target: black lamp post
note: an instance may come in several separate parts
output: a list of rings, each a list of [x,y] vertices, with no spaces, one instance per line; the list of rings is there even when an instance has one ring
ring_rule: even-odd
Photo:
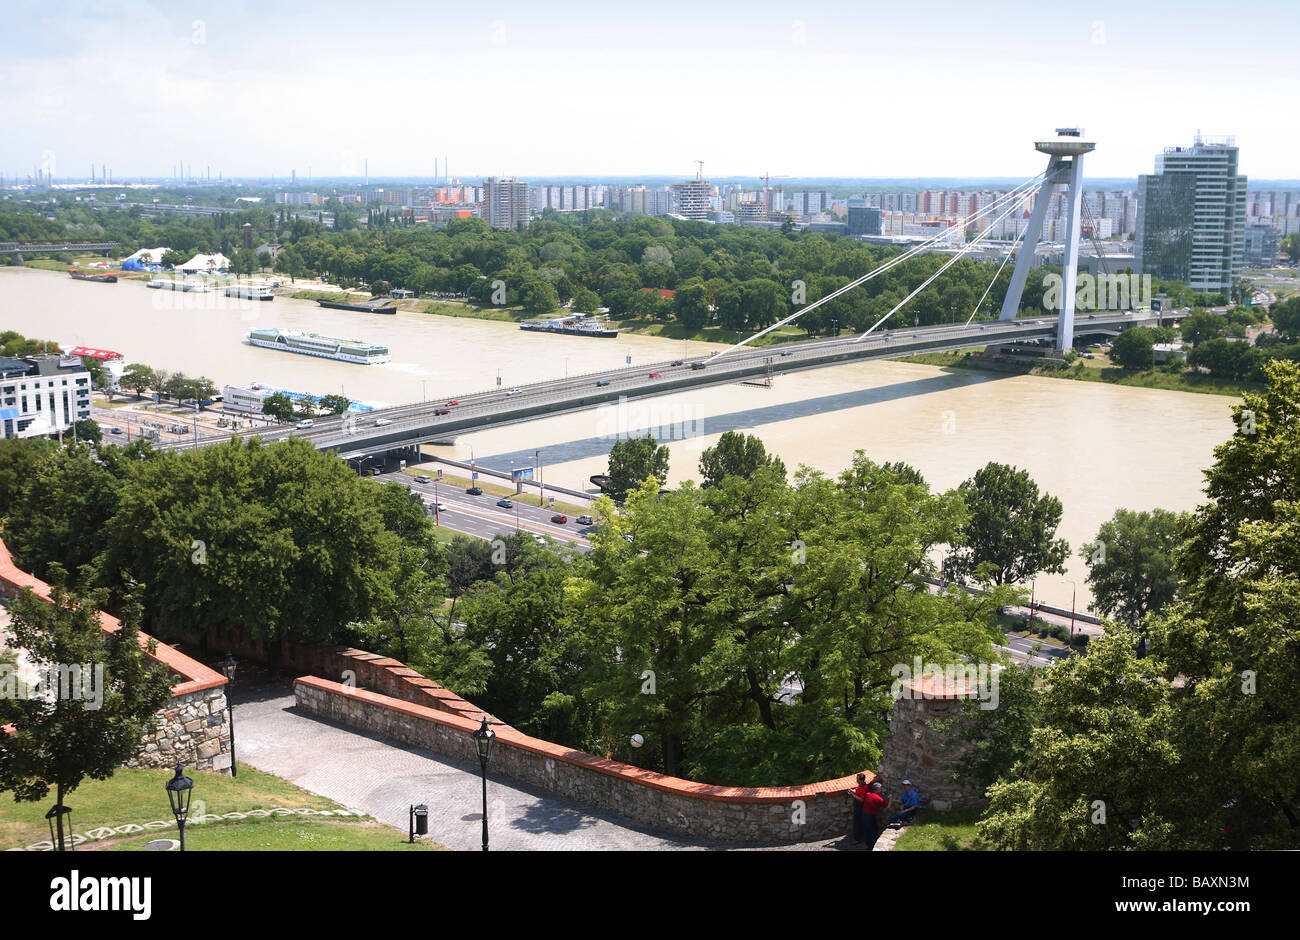
[[[183,774],[183,765],[177,765],[174,777],[167,782],[166,788],[172,811],[177,822],[180,836],[180,851],[184,851],[185,846],[184,837],[184,830],[189,811],[193,785],[193,781]]]
[[[237,776],[237,769],[235,751],[234,712],[233,699],[233,682],[236,671],[236,662],[229,650],[222,666],[222,671],[228,680],[226,693],[227,705],[230,721],[230,737],[231,771],[232,778]]]
[[[472,734],[476,745],[481,766],[482,778],[482,849],[486,852],[489,846],[486,788],[486,772],[495,736],[495,732],[488,726],[487,715],[483,715],[480,728]]]

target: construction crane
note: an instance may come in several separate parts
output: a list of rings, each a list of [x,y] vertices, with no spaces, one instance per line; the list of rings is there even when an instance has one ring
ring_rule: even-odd
[[[703,160],[696,160],[694,161],[697,165],[697,172],[696,181],[702,181],[702,174]]]

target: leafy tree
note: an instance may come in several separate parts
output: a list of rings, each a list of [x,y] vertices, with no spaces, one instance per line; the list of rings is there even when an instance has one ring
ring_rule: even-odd
[[[1161,509],[1141,513],[1119,508],[1100,528],[1094,541],[1081,547],[1080,555],[1088,565],[1087,581],[1092,591],[1096,610],[1136,630],[1146,615],[1158,612],[1173,600],[1177,587],[1177,578],[1174,569],[1174,556],[1181,543],[1181,531],[1190,516]]]
[[[594,313],[599,309],[600,299],[596,293],[584,287],[579,286],[574,292],[572,307],[575,312],[586,313]]]
[[[1225,331],[1225,320],[1216,314],[1205,311],[1196,311],[1184,318],[1179,327],[1183,340],[1193,345],[1198,345],[1203,342],[1223,335]]]
[[[151,661],[139,642],[137,607],[127,606],[119,631],[106,636],[100,625],[98,608],[105,600],[103,593],[78,597],[68,593],[53,572],[49,603],[26,589],[11,602],[9,631],[14,643],[43,674],[54,695],[0,696],[0,726],[13,725],[12,733],[0,734],[0,790],[12,791],[15,802],[42,801],[53,788],[57,807],[86,779],[109,779],[122,763],[136,756],[155,713],[169,699],[171,679],[166,669]],[[63,816],[58,815],[57,850],[65,850]],[[157,648],[151,640],[148,653]]]
[[[209,448],[165,453],[136,465],[120,492],[120,507],[104,529],[105,550],[100,566],[105,585],[117,589],[134,578],[158,634],[169,637],[185,630],[203,634],[213,627],[245,626],[253,636],[271,641],[274,655],[279,639],[326,640],[347,623],[369,619],[391,600],[391,576],[397,557],[398,537],[384,527],[376,483],[358,478],[343,462],[298,439],[272,443],[233,441]]]
[[[8,517],[13,507],[36,476],[39,468],[53,456],[58,447],[57,443],[46,437],[0,439],[0,519]],[[13,536],[11,531],[4,536],[8,540],[12,540]]]
[[[969,749],[960,761],[954,774],[956,780],[981,794],[998,781],[1016,776],[1021,763],[1029,754],[1031,736],[1039,718],[1038,670],[1028,665],[1018,666],[1012,665],[998,673],[998,707],[994,709],[981,708],[978,701],[968,700],[963,703],[961,713],[954,719],[936,729],[959,737],[968,743]]]
[[[97,444],[102,441],[102,432],[98,423],[91,419],[80,419],[73,423],[74,438],[79,440]]]
[[[955,545],[945,560],[946,577],[961,579],[973,577],[999,584],[1019,583],[1030,579],[1040,572],[1062,573],[1069,553],[1068,541],[1054,537],[1063,512],[1060,500],[1040,491],[1027,471],[990,461],[957,489],[970,513],[962,544]]]
[[[539,316],[550,313],[555,310],[559,302],[555,289],[551,284],[543,280],[538,279],[528,283],[523,290],[523,302],[524,308],[528,313]]]
[[[1130,370],[1150,369],[1154,364],[1154,353],[1153,349],[1154,339],[1150,330],[1139,327],[1131,327],[1124,330],[1115,337],[1110,355],[1112,360],[1118,363],[1123,369]]]
[[[768,466],[775,468],[784,480],[786,468],[779,458],[767,454],[762,441],[759,437],[734,431],[726,431],[721,436],[715,446],[704,449],[699,464],[703,487],[715,486],[728,476],[748,478],[761,467]]]
[[[123,373],[120,383],[122,387],[134,390],[138,398],[142,396],[145,390],[159,387],[158,378],[153,369],[144,364],[134,363],[127,366]]]
[[[332,416],[342,415],[347,411],[352,402],[346,397],[342,395],[331,395],[322,396],[319,400],[319,405],[321,413]]]
[[[698,330],[707,323],[709,315],[709,294],[702,282],[696,281],[680,287],[676,290],[672,303],[672,310],[678,321],[686,329],[690,331]]]
[[[175,249],[170,249],[162,254],[160,261],[161,265],[165,268],[174,268],[188,260],[186,253]]]
[[[1293,298],[1271,305],[1269,312],[1269,317],[1277,331],[1292,341],[1300,340],[1300,297]]]
[[[615,500],[624,500],[628,494],[645,480],[652,477],[662,482],[667,478],[670,451],[666,445],[659,446],[652,435],[640,438],[628,438],[614,442],[609,455],[607,472],[610,479],[610,493]]]
[[[1188,365],[1195,367],[1204,367],[1213,377],[1227,379],[1241,379],[1248,375],[1256,364],[1256,353],[1247,343],[1236,342],[1223,338],[1205,340],[1188,354]]]
[[[262,400],[262,413],[283,422],[291,421],[294,416],[294,408],[292,400],[286,393],[276,392]]]
[[[1188,764],[1205,770],[1197,784],[1205,807],[1230,806],[1226,846],[1213,818],[1201,821],[1193,837],[1209,844],[1237,848],[1300,848],[1300,671],[1293,653],[1300,639],[1300,481],[1295,454],[1300,453],[1300,364],[1277,361],[1266,364],[1267,391],[1248,395],[1233,413],[1238,432],[1215,449],[1216,463],[1206,474],[1206,501],[1193,514],[1176,567],[1181,580],[1179,598],[1150,625],[1152,648],[1164,665],[1164,678],[1182,680],[1170,695],[1180,715],[1176,738]]]

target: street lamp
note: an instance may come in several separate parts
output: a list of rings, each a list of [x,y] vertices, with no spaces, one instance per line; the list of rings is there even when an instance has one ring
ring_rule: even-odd
[[[1067,579],[1072,586],[1072,594],[1071,617],[1069,636],[1071,645],[1073,645],[1075,621],[1075,607],[1077,595],[1077,583],[1073,580]]]
[[[486,772],[496,734],[489,726],[487,716],[483,714],[481,726],[472,735],[476,745],[481,766],[482,784],[482,850],[486,852],[489,846],[486,788]]]
[[[174,777],[167,782],[166,789],[171,806],[172,813],[177,822],[180,836],[180,852],[185,850],[184,833],[185,824],[189,813],[192,792],[193,780],[183,775],[183,765],[177,765]]]
[[[231,774],[233,778],[238,775],[235,754],[234,708],[233,701],[233,682],[236,671],[236,661],[228,650],[222,667],[222,671],[228,680],[226,693],[227,703],[227,708],[230,718],[230,734]]]

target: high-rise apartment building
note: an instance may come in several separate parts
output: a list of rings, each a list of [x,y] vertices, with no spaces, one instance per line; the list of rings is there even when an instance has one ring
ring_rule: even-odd
[[[672,185],[671,188],[677,213],[685,218],[695,220],[707,220],[712,207],[713,186],[708,180],[697,179]]]
[[[498,229],[514,229],[520,224],[529,222],[529,207],[528,184],[511,177],[498,178],[493,177],[484,182],[484,216],[491,227]]]
[[[1243,266],[1246,206],[1246,176],[1238,176],[1238,150],[1232,137],[1214,138],[1197,136],[1192,147],[1169,147],[1156,158],[1155,174],[1139,176],[1138,207],[1135,247],[1137,273],[1178,280],[1199,291],[1226,294]]]

